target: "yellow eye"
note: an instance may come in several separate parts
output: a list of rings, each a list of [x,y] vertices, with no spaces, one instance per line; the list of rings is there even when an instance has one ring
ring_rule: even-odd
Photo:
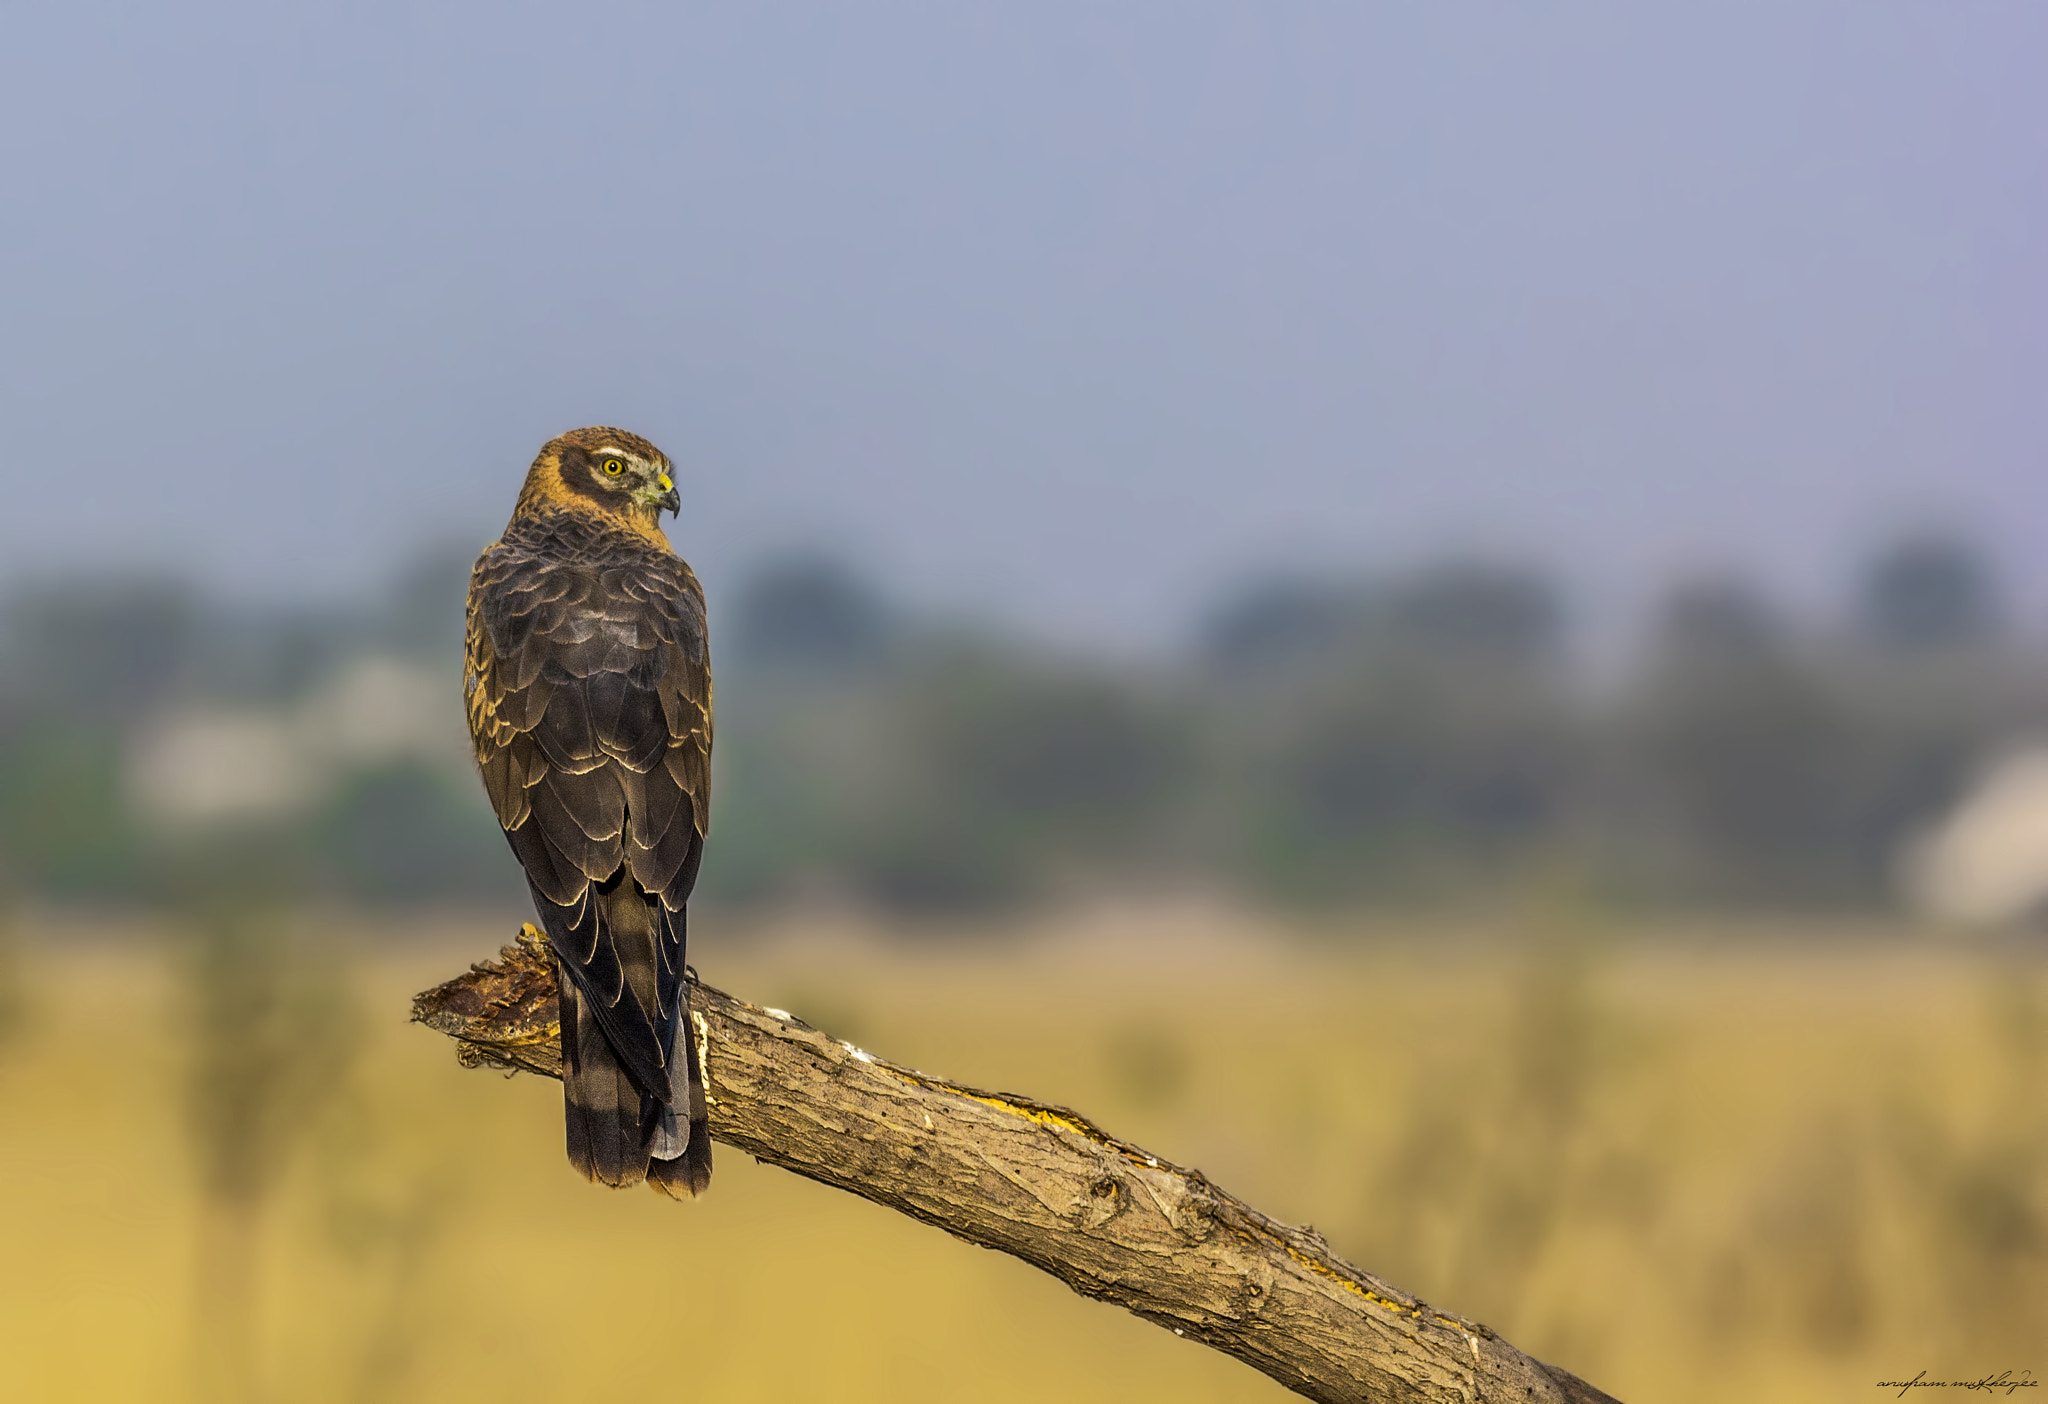
[[[603,467],[606,474],[616,476],[622,472],[624,466],[621,460],[613,457],[604,461]]]

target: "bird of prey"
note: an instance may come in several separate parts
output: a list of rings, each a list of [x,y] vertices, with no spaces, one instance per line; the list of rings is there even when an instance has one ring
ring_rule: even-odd
[[[468,720],[484,785],[528,884],[557,963],[568,1157],[587,1177],[615,1187],[642,1182],[675,1197],[702,1192],[712,1171],[706,1105],[687,995],[684,918],[708,826],[712,698],[702,589],[658,526],[661,511],[680,511],[670,460],[646,440],[611,427],[569,431],[545,445],[531,466],[508,527],[476,562],[468,592],[465,685]]]

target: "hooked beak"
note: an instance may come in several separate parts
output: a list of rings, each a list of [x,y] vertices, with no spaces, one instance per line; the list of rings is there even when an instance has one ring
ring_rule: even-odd
[[[668,474],[660,475],[659,482],[665,493],[657,502],[658,509],[665,510],[672,516],[679,516],[680,506],[680,495]]]

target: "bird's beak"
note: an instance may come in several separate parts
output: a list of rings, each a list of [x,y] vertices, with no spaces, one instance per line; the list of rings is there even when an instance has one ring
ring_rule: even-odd
[[[659,476],[659,484],[664,490],[664,494],[658,501],[658,508],[666,510],[671,516],[679,516],[680,506],[680,496],[669,475],[665,473]]]

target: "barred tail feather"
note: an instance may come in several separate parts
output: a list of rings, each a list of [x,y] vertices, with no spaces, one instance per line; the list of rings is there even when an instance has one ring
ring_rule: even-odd
[[[667,1155],[650,1161],[647,1174],[650,1186],[673,1198],[694,1197],[708,1189],[712,1168],[712,1151],[708,1122],[708,1109],[693,1024],[689,1017],[687,985],[680,998],[675,1038],[682,1056],[671,1058],[673,1107],[687,1110],[687,1122],[678,1129],[676,1109],[664,1108],[665,1146],[675,1146]]]
[[[572,979],[559,978],[566,1142],[567,1156],[576,1169],[590,1179],[615,1187],[631,1186],[647,1177],[650,1116],[643,1115],[646,1101],[612,1051],[597,1020],[584,1007],[584,997]]]

